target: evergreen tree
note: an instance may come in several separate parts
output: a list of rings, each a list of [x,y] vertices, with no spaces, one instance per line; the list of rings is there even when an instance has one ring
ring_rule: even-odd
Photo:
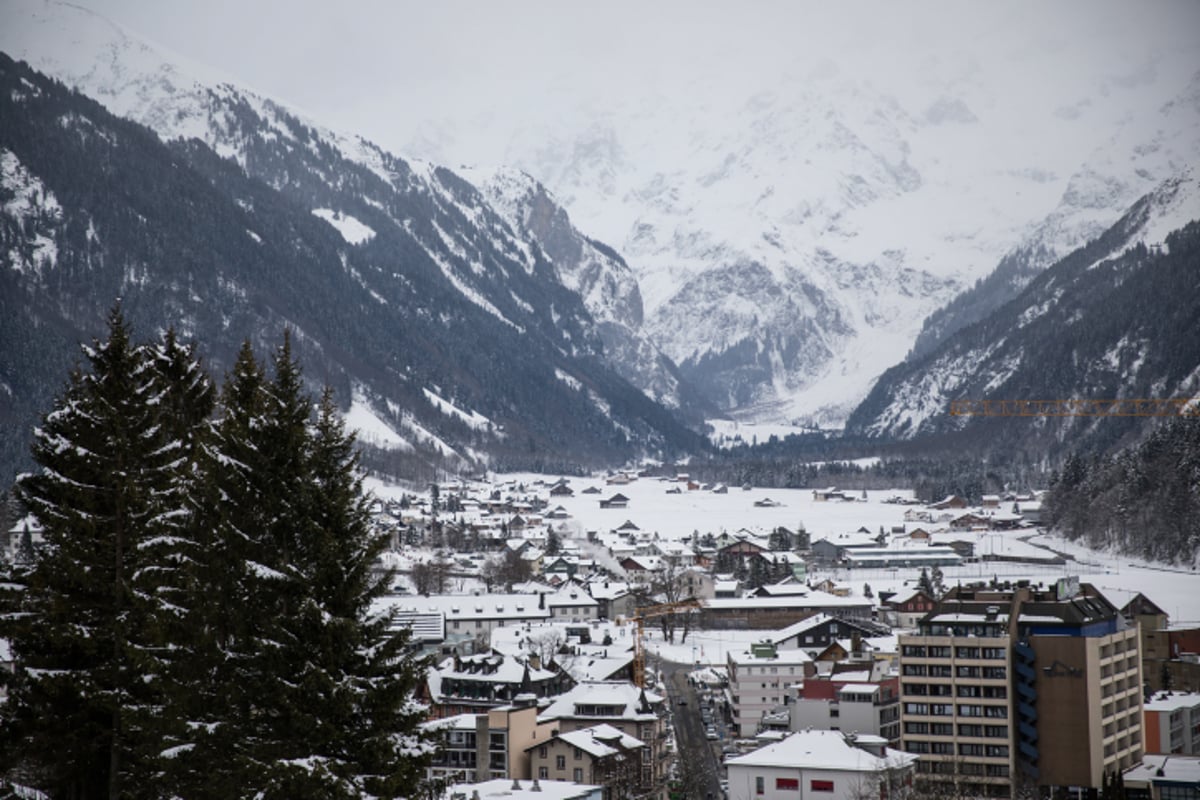
[[[934,598],[935,594],[933,587],[927,568],[922,567],[918,581],[918,588],[929,596]]]
[[[176,509],[169,505],[175,497],[169,490],[178,449],[162,420],[161,386],[145,348],[133,345],[119,307],[109,313],[107,341],[83,348],[90,369],[73,371],[63,395],[35,433],[32,455],[42,470],[19,480],[20,498],[42,525],[45,543],[31,563],[15,569],[14,613],[3,615],[0,636],[10,639],[18,664],[6,703],[0,705],[0,770],[20,769],[53,796],[81,798],[154,795],[163,685],[166,619],[172,612],[157,595],[161,552],[156,544],[172,534]]]

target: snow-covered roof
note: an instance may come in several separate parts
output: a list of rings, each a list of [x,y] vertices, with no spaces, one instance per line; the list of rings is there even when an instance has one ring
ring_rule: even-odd
[[[802,665],[811,662],[812,658],[802,650],[796,649],[775,650],[775,656],[759,656],[750,651],[729,651],[726,656],[730,662],[741,665],[756,665],[766,663],[773,665]]]
[[[1144,711],[1169,712],[1185,708],[1194,708],[1200,705],[1200,693],[1178,692],[1158,692],[1152,698],[1144,703]]]
[[[1158,783],[1200,783],[1200,758],[1175,755],[1144,755],[1140,764],[1133,767],[1124,773],[1125,783],[1139,782]]]
[[[442,595],[390,597],[381,598],[373,609],[382,611],[392,607],[399,611],[442,612],[448,620],[518,620],[546,618],[550,616],[550,607],[539,608],[539,596],[535,594],[486,594],[482,595]]]
[[[472,798],[478,793],[479,800],[589,800],[602,798],[603,786],[551,780],[534,781],[530,780],[494,779],[487,782],[456,784],[448,788],[446,797],[462,796]]]
[[[597,681],[580,683],[567,692],[558,696],[543,710],[538,719],[542,722],[557,719],[591,715],[578,713],[577,707],[614,706],[622,708],[615,718],[630,720],[641,720],[655,718],[655,713],[643,713],[641,697],[644,691],[647,702],[653,706],[662,703],[663,697],[649,690],[643,690],[626,681]]]
[[[706,600],[706,607],[715,610],[725,609],[780,608],[869,607],[872,601],[859,597],[843,597],[814,590],[803,596],[720,598]]]
[[[795,733],[778,742],[765,746],[745,755],[729,759],[726,763],[730,768],[741,766],[749,767],[814,768],[830,771],[863,772],[875,772],[885,769],[914,763],[918,756],[890,749],[885,750],[885,757],[881,758],[850,743],[841,731],[813,730]]]
[[[626,749],[638,748],[645,746],[643,742],[635,737],[628,735],[608,724],[602,724],[559,735],[558,738],[586,752],[595,757],[603,757],[622,752],[617,748],[610,745],[614,740],[618,742]]]

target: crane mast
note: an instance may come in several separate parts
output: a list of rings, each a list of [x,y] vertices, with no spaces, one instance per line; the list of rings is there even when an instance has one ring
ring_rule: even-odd
[[[701,608],[703,604],[700,600],[693,598],[639,608],[636,615],[629,619],[636,624],[634,640],[633,682],[639,687],[645,689],[645,669],[644,626],[645,621],[654,619],[676,613],[682,610],[696,610]]]

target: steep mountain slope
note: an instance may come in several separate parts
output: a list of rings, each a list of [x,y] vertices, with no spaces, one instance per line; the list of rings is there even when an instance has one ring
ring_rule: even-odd
[[[567,212],[544,186],[521,171],[504,168],[492,170],[461,168],[456,172],[477,187],[518,236],[540,247],[554,265],[563,284],[579,295],[595,321],[607,359],[621,375],[659,402],[699,424],[714,411],[643,332],[643,303],[636,277],[619,254],[575,229]]]
[[[656,85],[653,74],[631,93],[556,94],[551,113],[530,117],[512,132],[497,127],[494,109],[434,123],[412,139],[415,152],[462,161],[510,163],[534,176],[552,190],[583,229],[616,247],[639,278],[649,336],[709,398],[741,417],[838,423],[866,394],[877,375],[908,353],[925,317],[989,272],[1019,242],[1046,249],[1043,266],[1113,223],[1132,201],[1170,174],[1155,168],[1139,179],[1135,147],[1157,147],[1185,164],[1198,117],[1153,113],[1185,85],[1197,62],[1163,52],[1147,64],[1130,50],[1111,53],[1101,71],[1052,77],[1075,92],[1063,105],[1039,104],[1039,93],[1023,90],[1011,101],[1012,76],[1036,72],[1026,53],[1009,50],[990,62],[971,57],[954,66],[931,59],[927,74],[907,93],[887,87],[887,75],[855,78],[841,63],[788,62],[778,69],[727,76],[690,63],[679,67],[688,80]],[[1075,231],[1048,217],[1066,197],[1092,221]],[[1132,190],[1107,193],[1091,173]]]
[[[1068,438],[1071,448],[1107,447],[1142,430],[1145,421],[1133,418],[997,419],[949,416],[949,402],[955,399],[1021,399],[1155,397],[1194,396],[1200,387],[1200,273],[1200,227],[1195,210],[1200,191],[1196,177],[1187,175],[1169,180],[1134,205],[1111,229],[1035,277],[1020,295],[978,323],[962,329],[928,355],[898,365],[887,371],[848,422],[848,432],[909,439],[955,433],[978,449],[1040,447],[1052,455]]]
[[[553,264],[517,237],[471,186],[445,170],[410,166],[382,155],[375,171],[346,161],[306,127],[278,109],[267,109],[278,124],[238,139],[244,160],[286,173],[291,191],[282,193],[195,139],[165,145],[154,133],[0,55],[0,164],[3,168],[0,261],[0,414],[4,419],[3,468],[6,475],[22,460],[27,431],[62,381],[78,340],[97,334],[106,308],[121,296],[128,315],[146,336],[169,325],[198,340],[219,374],[245,337],[266,349],[290,326],[311,379],[334,384],[369,441],[382,446],[376,464],[418,473],[422,465],[466,466],[488,462],[561,464],[626,459],[641,451],[692,446],[696,441],[673,417],[603,365],[594,323],[576,295],[556,280]],[[247,104],[234,104],[230,114],[255,115]],[[283,161],[285,153],[304,153],[301,160]]]
[[[194,137],[337,227],[354,245],[365,241],[378,250],[375,232],[399,226],[408,241],[400,246],[437,266],[464,296],[520,328],[538,328],[547,336],[560,336],[567,348],[590,350],[655,399],[700,419],[698,400],[640,332],[640,297],[619,257],[576,231],[550,197],[529,186],[532,218],[503,217],[480,192],[451,171],[422,162],[401,159],[356,136],[341,134],[308,122],[274,102],[144,42],[104,18],[78,8],[44,0],[19,0],[14,7],[12,30],[0,36],[0,45],[104,103],[110,110],[153,128],[164,140]],[[584,321],[575,293],[600,324]],[[493,193],[491,198],[510,208],[518,200]],[[605,298],[606,284],[625,297]]]
[[[1016,296],[1041,271],[1071,251],[1098,236],[1112,224],[1119,209],[1125,209],[1162,182],[1200,163],[1200,71],[1178,96],[1151,112],[1135,126],[1124,126],[1092,154],[1070,180],[1057,207],[1024,240],[1005,255],[992,273],[927,318],[909,356],[916,359],[930,352],[959,329],[980,320]],[[1200,217],[1200,201],[1196,201],[1192,211]]]

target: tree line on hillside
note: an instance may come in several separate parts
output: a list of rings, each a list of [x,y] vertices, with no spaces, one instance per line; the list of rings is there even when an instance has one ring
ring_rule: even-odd
[[[1200,554],[1200,417],[1180,417],[1158,428],[1141,444],[1110,456],[1070,456],[1052,479],[1045,505],[1046,522],[1073,540],[1082,540],[1095,549],[1112,549],[1149,559],[1194,566]]]
[[[390,631],[391,617],[371,612],[387,581],[372,568],[385,541],[371,533],[353,447],[328,388],[317,403],[306,394],[287,334],[273,355],[271,376],[246,343],[219,392],[193,350],[170,331],[155,343],[136,344],[119,308],[109,314],[107,340],[94,342],[35,432],[33,456],[40,469],[17,480],[17,497],[42,526],[45,542],[32,557],[7,566],[0,582],[0,636],[11,644],[16,671],[0,675],[9,696],[0,705],[0,797],[33,787],[53,798],[180,797],[339,798],[419,796],[430,745],[418,728],[424,712],[413,696],[424,674],[404,635]]]

